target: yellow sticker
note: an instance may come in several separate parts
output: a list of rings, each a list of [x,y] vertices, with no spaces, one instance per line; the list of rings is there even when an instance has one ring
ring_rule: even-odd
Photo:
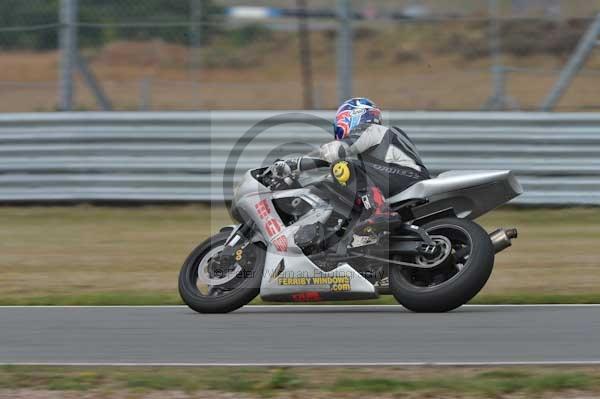
[[[277,281],[279,285],[286,286],[329,286],[331,292],[346,292],[351,291],[351,287],[350,278],[346,276],[330,276],[325,277],[279,277]]]
[[[236,261],[240,261],[242,259],[243,255],[243,251],[242,249],[238,249],[235,253],[236,254],[235,259]]]
[[[351,175],[350,168],[348,162],[344,161],[339,161],[333,166],[332,170],[333,174],[336,179],[340,184],[345,186],[350,179]]]

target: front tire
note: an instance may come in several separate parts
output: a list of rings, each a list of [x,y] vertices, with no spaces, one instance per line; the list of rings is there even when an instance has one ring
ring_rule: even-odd
[[[495,251],[488,235],[484,229],[477,224],[469,220],[454,218],[447,218],[431,222],[421,227],[431,236],[446,237],[452,243],[451,253],[443,263],[431,269],[426,270],[402,266],[391,266],[389,275],[390,281],[390,288],[395,298],[401,305],[414,312],[446,312],[457,308],[468,302],[483,288],[491,274],[493,268]],[[410,262],[416,262],[414,257]]]
[[[202,243],[194,249],[182,266],[179,277],[179,293],[185,304],[195,311],[201,313],[227,313],[235,310],[249,303],[259,294],[264,264],[264,251],[261,247],[250,244],[247,248],[251,248],[255,261],[253,270],[245,271],[237,267],[231,277],[227,277],[226,272],[220,271],[219,275],[214,277],[215,285],[204,284],[200,289],[199,278],[199,270],[203,264],[203,268],[208,268],[207,262],[211,262],[213,258],[217,259],[229,236],[229,232],[224,232],[215,235]],[[218,283],[223,280],[223,284]]]

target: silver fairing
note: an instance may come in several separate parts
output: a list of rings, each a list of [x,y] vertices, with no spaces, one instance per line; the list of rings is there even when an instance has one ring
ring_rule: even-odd
[[[363,299],[376,298],[378,294],[374,286],[346,263],[341,264],[335,269],[326,273],[311,261],[294,242],[294,235],[301,226],[313,224],[318,222],[325,223],[331,215],[333,210],[331,205],[307,189],[297,189],[271,192],[252,177],[251,173],[247,172],[240,185],[236,188],[232,205],[246,220],[252,220],[256,225],[256,231],[267,248],[260,294],[263,299],[274,301],[285,301],[294,300],[299,301],[347,299]],[[274,208],[273,200],[288,197],[300,197],[313,208],[294,224],[286,227]]]
[[[360,299],[377,298],[378,290],[347,263],[340,263],[336,269],[326,273],[310,260],[294,242],[294,235],[301,226],[313,224],[318,222],[325,223],[332,214],[333,210],[331,205],[311,192],[309,188],[293,189],[273,192],[258,182],[248,171],[235,191],[232,206],[234,211],[246,223],[252,222],[256,225],[254,241],[261,241],[267,246],[260,296],[267,300],[291,300],[304,301],[334,299]],[[391,197],[388,201],[394,204],[417,200],[426,211],[432,213],[451,207],[459,218],[474,218],[506,202],[522,193],[522,188],[511,171],[451,171],[441,174],[436,178],[419,182],[398,195]],[[300,197],[313,208],[299,219],[296,223],[286,226],[275,210],[273,200],[288,197]]]
[[[463,218],[474,219],[522,194],[523,190],[519,182],[511,171],[448,171],[435,178],[419,182],[413,185],[406,190],[388,199],[389,203],[394,204],[420,199],[428,202],[425,206],[432,212],[443,209],[452,208],[458,217]]]

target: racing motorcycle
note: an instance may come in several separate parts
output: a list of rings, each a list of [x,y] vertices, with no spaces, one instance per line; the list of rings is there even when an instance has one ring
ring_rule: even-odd
[[[518,232],[513,228],[500,228],[489,234],[472,220],[522,194],[522,188],[511,171],[449,171],[431,179],[418,182],[402,192],[387,199],[390,213],[383,222],[365,225],[361,215],[362,207],[357,207],[356,194],[346,185],[351,169],[345,160],[332,165],[316,158],[304,157],[299,162],[297,174],[280,178],[272,166],[247,171],[235,190],[230,213],[239,224],[225,227],[197,247],[185,261],[179,276],[179,292],[185,303],[195,311],[203,313],[226,313],[242,307],[259,295],[265,301],[305,302],[372,299],[391,294],[401,305],[415,312],[447,312],[467,303],[484,287],[493,269],[495,254],[509,247]]]

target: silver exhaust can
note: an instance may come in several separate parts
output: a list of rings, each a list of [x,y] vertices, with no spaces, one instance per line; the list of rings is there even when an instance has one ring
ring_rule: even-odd
[[[496,253],[500,252],[505,249],[512,245],[512,239],[516,239],[518,235],[516,228],[508,228],[510,229],[499,228],[488,235],[494,247]]]

